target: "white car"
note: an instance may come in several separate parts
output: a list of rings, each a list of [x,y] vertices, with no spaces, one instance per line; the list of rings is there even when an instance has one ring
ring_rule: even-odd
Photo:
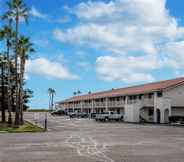
[[[123,121],[124,117],[123,119],[124,115],[123,114],[113,113],[115,114],[111,114],[109,117],[109,120],[122,121]]]
[[[111,111],[107,111],[109,112],[104,112],[100,114],[97,114],[95,120],[98,121],[105,121],[114,120],[118,121],[123,120],[123,114],[119,114],[115,112]]]

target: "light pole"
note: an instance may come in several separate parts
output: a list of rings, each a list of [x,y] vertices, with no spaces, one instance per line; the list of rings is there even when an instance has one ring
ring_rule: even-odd
[[[47,130],[47,123],[48,121],[47,116],[47,112],[46,110],[45,116],[44,129],[46,132]]]

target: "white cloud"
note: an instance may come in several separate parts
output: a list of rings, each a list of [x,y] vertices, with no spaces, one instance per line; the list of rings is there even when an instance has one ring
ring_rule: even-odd
[[[172,67],[176,69],[184,68],[184,53],[183,55],[184,47],[184,39],[183,41],[171,42],[167,43],[163,48],[161,52],[164,54],[165,54],[165,62],[168,64],[166,65]]]
[[[40,12],[37,8],[36,9],[33,5],[30,11],[30,14],[34,17],[40,19],[45,20],[50,23],[59,23],[63,24],[68,22],[72,19],[68,16],[64,16],[60,18],[55,18],[52,16],[47,15],[47,14]]]
[[[165,7],[166,3],[165,0],[118,0],[114,1],[110,1],[109,3],[101,2],[93,2],[81,3],[76,7],[74,12],[82,22],[78,25],[74,27],[64,31],[57,29],[54,30],[54,37],[58,40],[62,42],[67,42],[80,45],[87,45],[103,50],[107,50],[113,52],[119,53],[133,51],[140,51],[148,53],[153,53],[157,52],[157,45],[162,43],[166,41],[175,40],[180,37],[184,36],[184,28],[178,27],[176,19],[174,17],[170,16],[168,11]],[[87,22],[82,20],[86,19]]]
[[[52,62],[48,60],[45,58],[36,58],[38,59],[30,60],[28,61],[26,65],[26,73],[29,73],[38,75],[43,76],[48,78],[59,79],[64,80],[62,79],[67,79],[71,80],[75,79],[79,79],[79,77],[78,76],[73,74],[65,67],[57,62]]]
[[[73,8],[73,12],[79,20],[78,24],[70,28],[64,30],[56,29],[53,32],[54,37],[59,41],[63,43],[70,43],[78,46],[94,48],[101,51],[109,52],[112,54],[108,56],[102,56],[97,58],[97,74],[99,78],[106,80],[120,80],[125,81],[134,78],[134,82],[146,79],[149,80],[153,80],[152,71],[168,67],[174,69],[182,68],[184,65],[180,60],[184,60],[180,52],[183,51],[184,33],[184,27],[178,25],[176,18],[170,15],[169,11],[166,7],[166,0],[111,0],[110,2],[94,1],[82,2]],[[122,67],[125,69],[121,69],[122,65],[127,65]],[[101,68],[100,65],[104,65]]]
[[[33,6],[30,11],[30,14],[33,16],[37,18],[44,19],[48,19],[48,15],[42,13],[37,9]]]
[[[143,57],[141,56],[137,58],[138,57],[131,57],[133,56],[126,57],[118,56],[120,57],[106,56],[100,56],[102,57],[98,57],[96,63],[96,69],[98,76],[98,78],[103,80],[110,81],[119,80],[125,82],[137,82],[148,81],[152,81],[155,79],[154,78],[151,74],[147,73],[151,70],[154,70],[159,68],[161,66],[161,62],[157,62],[157,59],[153,56]]]
[[[77,16],[81,19],[85,19],[86,20],[91,19],[95,19],[100,17],[109,16],[113,14],[115,12],[117,12],[116,8],[117,9],[115,5],[112,1],[108,3],[102,2],[95,2],[89,1],[85,3],[83,2],[79,4],[79,5],[75,7],[75,11],[74,11]]]
[[[151,74],[152,71],[157,70],[164,68],[168,68],[173,69],[173,71],[178,77],[179,75],[183,76],[181,72],[177,73],[184,68],[184,57],[183,53],[184,49],[184,41],[181,41],[177,42],[171,42],[166,44],[160,49],[158,54],[153,55],[131,56],[121,56],[123,55],[118,56],[114,55],[115,56],[101,56],[97,58],[96,65],[97,77],[103,80],[110,81],[120,80],[126,82],[133,82],[148,81],[152,81],[155,79],[154,78]]]

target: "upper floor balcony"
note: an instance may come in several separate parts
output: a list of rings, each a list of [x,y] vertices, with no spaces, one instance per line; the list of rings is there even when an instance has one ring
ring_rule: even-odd
[[[154,106],[154,98],[153,97],[151,98],[147,98],[135,99],[129,100],[128,99],[127,104],[142,104],[142,106],[146,106],[151,107],[149,106]]]
[[[117,107],[124,107],[125,104],[136,104],[142,104],[142,106],[146,106],[151,107],[149,106],[154,106],[154,96],[148,97],[150,96],[141,96],[143,97],[138,98],[140,97],[133,98],[129,97],[127,100],[127,103],[126,102],[126,100],[122,98],[121,99],[115,98],[114,99],[110,98],[102,100],[92,100],[85,102],[87,101],[83,101],[72,103],[72,102],[65,105],[66,108],[105,108],[106,106],[110,108]]]
[[[108,107],[120,107],[124,106],[125,102],[124,100],[120,100],[118,101],[108,101]]]
[[[143,105],[144,106],[145,106],[149,107],[154,106],[154,98],[145,98],[141,100],[141,101]]]
[[[106,105],[106,101],[102,101],[100,102],[94,102],[93,105],[95,107],[105,107]]]
[[[74,103],[73,106],[75,108],[80,108],[81,106],[81,104],[79,103]]]
[[[82,104],[82,108],[91,108],[92,106],[92,102],[83,102]]]

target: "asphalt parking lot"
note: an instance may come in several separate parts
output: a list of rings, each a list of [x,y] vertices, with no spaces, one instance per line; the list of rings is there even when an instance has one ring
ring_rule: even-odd
[[[161,126],[153,125],[147,125],[120,123],[112,122],[114,123],[101,123],[86,119],[69,119],[66,117],[54,117],[48,116],[48,132],[44,133],[34,133],[4,134],[0,134],[0,162],[184,162],[184,127]],[[37,120],[38,123],[42,124],[45,114],[38,114],[28,113],[24,116],[30,120]]]

